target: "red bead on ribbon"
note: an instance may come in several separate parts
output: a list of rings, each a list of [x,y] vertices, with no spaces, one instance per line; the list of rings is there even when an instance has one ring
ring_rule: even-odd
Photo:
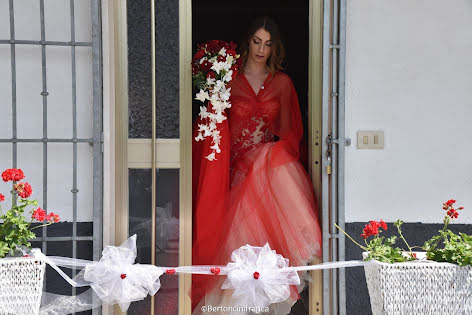
[[[125,279],[126,278],[126,274],[122,274],[120,275],[121,279]]]
[[[254,272],[253,276],[255,280],[256,279],[257,280],[260,276],[259,272],[255,271],[257,272]]]
[[[216,267],[212,268],[211,269],[211,273],[216,274],[216,275],[220,273],[220,268]]]
[[[176,270],[175,272],[175,269],[167,269],[166,272],[168,274],[175,274]]]

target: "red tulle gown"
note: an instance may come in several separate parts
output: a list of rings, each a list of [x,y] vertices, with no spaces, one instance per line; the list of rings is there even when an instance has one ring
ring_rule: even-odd
[[[321,234],[312,184],[307,174],[298,159],[299,147],[303,131],[297,94],[289,76],[278,71],[273,75],[269,74],[260,90],[256,93],[242,73],[230,82],[232,106],[229,111],[228,118],[219,127],[222,136],[221,153],[215,155],[218,160],[210,161],[205,158],[211,151],[211,138],[193,144],[193,201],[194,205],[193,228],[193,265],[225,265],[231,261],[231,252],[244,245],[263,246],[266,242],[278,253],[289,259],[290,265],[294,266],[307,264],[316,256],[321,257]],[[193,314],[199,314],[202,305],[231,305],[231,290],[222,290],[221,285],[226,276],[193,275],[191,293]],[[286,314],[297,299],[300,287],[293,286],[290,300],[271,306],[270,314]]]

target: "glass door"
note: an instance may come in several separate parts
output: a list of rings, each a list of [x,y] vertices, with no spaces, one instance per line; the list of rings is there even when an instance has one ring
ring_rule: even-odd
[[[117,182],[116,237],[116,245],[132,235],[137,234],[137,263],[165,266],[191,265],[191,192],[190,143],[186,137],[190,136],[191,122],[185,122],[185,116],[191,118],[191,108],[182,110],[182,94],[181,61],[179,37],[179,2],[155,0],[151,1],[120,1],[115,9],[118,39],[116,43],[118,87],[116,105],[117,146],[116,150]],[[155,296],[131,304],[127,314],[189,314],[190,304],[188,293],[190,286],[190,276],[184,275],[176,276],[163,274],[161,278],[161,288]]]

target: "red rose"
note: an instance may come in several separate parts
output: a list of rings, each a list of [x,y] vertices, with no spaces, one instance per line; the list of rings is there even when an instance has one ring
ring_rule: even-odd
[[[13,181],[19,181],[23,179],[25,177],[23,171],[20,169],[6,169],[2,174],[2,178],[4,182]]]
[[[206,78],[209,79],[209,78],[211,79],[215,79],[216,77],[216,76],[215,72],[211,71],[209,73],[208,71]]]
[[[206,72],[210,70],[213,65],[212,63],[207,60],[205,60],[202,65],[202,69]]]
[[[0,202],[4,201],[5,200],[5,196],[2,194],[0,194]]]
[[[219,61],[217,62],[222,62],[226,60],[226,58],[224,56],[220,55],[221,56],[218,56],[217,60]]]
[[[205,53],[206,52],[202,49],[201,49],[194,55],[193,59],[195,60],[199,60],[204,57]]]
[[[38,207],[33,213],[32,218],[36,219],[36,220],[41,222],[45,220],[47,216],[45,210],[42,209]]]
[[[24,198],[28,198],[32,193],[32,188],[29,183],[25,183],[21,182],[14,186],[14,188],[20,197],[26,199]]]
[[[233,56],[233,57],[237,55],[235,54],[237,54],[235,50],[231,49],[228,49],[226,53],[229,55]]]
[[[211,54],[215,54],[218,53],[220,49],[219,46],[219,41],[215,40],[212,40],[208,42],[206,46],[207,52],[208,50]]]

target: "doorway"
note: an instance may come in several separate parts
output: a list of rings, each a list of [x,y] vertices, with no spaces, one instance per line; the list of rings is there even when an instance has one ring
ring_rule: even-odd
[[[149,1],[116,2],[117,32],[118,39],[115,44],[117,58],[116,121],[116,179],[116,244],[120,244],[129,236],[132,229],[138,228],[138,242],[150,242],[145,244],[150,250],[143,259],[156,258],[155,264],[191,266],[192,235],[191,136],[192,116],[192,82],[190,62],[195,44],[208,39],[239,40],[239,32],[254,15],[270,15],[276,19],[281,29],[287,53],[285,68],[295,84],[303,111],[307,143],[307,168],[313,180],[317,199],[321,207],[321,168],[322,164],[321,143],[321,111],[323,79],[322,71],[323,39],[323,1],[305,1],[301,3],[270,2],[265,0],[254,2],[243,0],[235,4],[204,0],[195,1],[192,9],[192,0],[164,1],[157,0],[155,12],[156,22],[156,55],[152,57],[151,32],[151,21],[152,11]],[[140,302],[142,306],[135,305],[134,312],[130,307],[129,314],[158,313],[187,315],[191,313],[191,302],[188,294],[191,283],[191,275],[183,274],[176,278],[167,277],[157,297]],[[313,280],[308,292],[308,299],[296,314],[322,314],[321,298],[322,291],[320,274],[312,273]],[[178,233],[171,239],[158,240],[146,229],[140,229],[142,221],[150,222],[150,227],[159,232],[159,218],[165,215],[165,219],[178,218]],[[231,33],[223,32],[223,27],[210,19],[205,20],[206,16],[225,21],[226,25],[236,25],[228,28]],[[174,256],[175,261],[162,261],[159,254],[162,250]],[[145,218],[137,212],[139,208],[138,198],[148,210]],[[152,86],[157,89],[156,102],[152,101]],[[158,111],[156,117],[152,118],[152,107]],[[166,194],[164,187],[171,189],[174,194]],[[155,60],[156,68],[151,67],[151,60]],[[157,76],[154,83],[152,78],[153,70]],[[156,212],[156,222],[152,218],[152,212]],[[301,30],[299,37],[291,35]],[[146,194],[140,199],[137,192]],[[151,204],[155,197],[156,207]],[[152,159],[152,151],[155,155],[156,161]],[[153,183],[153,172],[157,177]],[[153,123],[157,130],[153,133]]]
[[[321,153],[320,142],[317,137],[321,138],[321,94],[321,77],[317,73],[321,66],[321,46],[321,21],[312,21],[321,15],[321,6],[314,8],[316,4],[311,1],[272,1],[264,0],[255,2],[247,0],[235,2],[223,2],[212,0],[198,0],[191,4],[191,11],[192,21],[187,30],[191,29],[191,55],[195,54],[198,44],[214,39],[229,41],[240,43],[251,20],[259,16],[268,16],[274,19],[279,26],[281,36],[286,52],[285,60],[283,64],[284,70],[291,78],[296,88],[299,100],[304,129],[300,158],[303,164],[312,177],[319,205],[321,205],[321,194],[320,159]],[[292,308],[291,314],[321,314],[321,278],[320,273],[311,273],[313,281],[309,289],[305,289],[301,294],[301,298]],[[198,114],[200,104],[195,103],[192,107],[192,121]]]

